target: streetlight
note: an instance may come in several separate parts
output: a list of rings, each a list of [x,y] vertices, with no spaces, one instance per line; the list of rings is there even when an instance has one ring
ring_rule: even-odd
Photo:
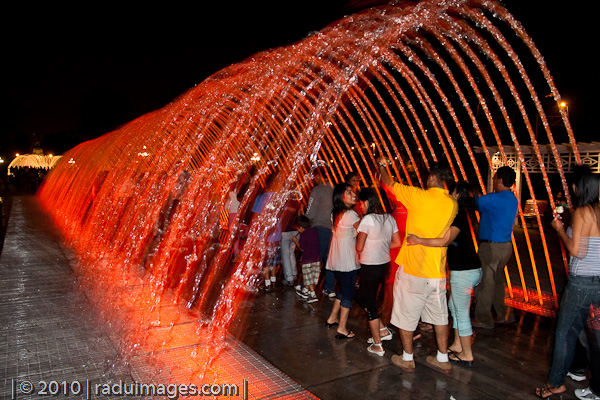
[[[565,101],[562,101],[559,103],[559,107],[566,110],[567,116],[568,118],[569,110],[568,105]]]

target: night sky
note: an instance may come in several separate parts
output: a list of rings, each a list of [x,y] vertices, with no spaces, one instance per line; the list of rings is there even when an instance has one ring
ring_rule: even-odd
[[[218,6],[189,7],[171,2],[156,8],[124,9],[103,4],[86,3],[85,9],[72,8],[58,9],[54,4],[45,9],[24,6],[4,16],[8,22],[1,27],[2,65],[0,156],[10,161],[16,152],[29,153],[38,141],[46,153],[59,154],[86,140],[99,136],[150,111],[160,108],[213,73],[259,51],[295,42],[373,0],[311,0],[293,2],[223,2]],[[523,24],[544,56],[560,92],[569,103],[571,120],[578,141],[595,140],[597,131],[595,116],[600,102],[598,32],[594,15],[588,2],[579,1],[565,2],[542,0],[508,0],[503,3]]]

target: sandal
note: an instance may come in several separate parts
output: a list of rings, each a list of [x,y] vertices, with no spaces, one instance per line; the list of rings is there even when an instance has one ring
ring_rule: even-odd
[[[552,398],[553,396],[563,394],[566,390],[566,389],[560,392],[552,391],[557,389],[558,388],[547,386],[549,385],[545,385],[540,388],[536,388],[535,393],[539,398],[546,399]],[[544,396],[545,393],[549,393],[548,395]]]
[[[450,353],[449,356],[449,361],[453,364],[459,365],[467,367],[471,367],[474,365],[474,361],[470,361],[461,359],[457,354],[458,353]],[[452,358],[452,356],[454,357],[456,358]]]
[[[354,338],[355,336],[355,335],[352,331],[348,331],[348,333],[346,334],[340,333],[338,332],[335,337],[337,339],[347,339]]]
[[[388,334],[379,338],[382,340],[392,340],[393,336],[393,335],[392,331],[388,328],[387,327],[385,328],[381,328],[380,331],[382,331],[387,330]],[[372,337],[370,337],[367,341],[367,343],[372,344],[374,344],[374,341]]]
[[[386,335],[381,337],[382,340],[391,340],[393,336],[393,332],[387,327],[380,329],[380,332],[384,330],[385,330],[389,333]]]
[[[367,347],[368,352],[375,354],[379,356],[384,356],[385,352],[385,349],[384,351],[381,343],[377,343],[377,344],[374,343]],[[373,346],[378,346],[382,349],[380,350],[378,350]]]

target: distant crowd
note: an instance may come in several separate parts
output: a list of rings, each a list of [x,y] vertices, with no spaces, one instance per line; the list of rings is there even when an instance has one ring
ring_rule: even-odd
[[[8,174],[6,170],[0,172],[0,193],[21,194],[32,194],[36,193],[45,176],[48,172],[48,170],[43,168],[25,167],[15,167],[11,169],[11,174]]]

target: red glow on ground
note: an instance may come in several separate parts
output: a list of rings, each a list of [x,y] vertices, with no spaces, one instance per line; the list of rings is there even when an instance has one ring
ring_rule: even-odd
[[[527,289],[526,292],[520,287],[512,287],[512,299],[507,292],[505,303],[509,306],[513,308],[522,310],[539,315],[550,317],[556,317],[558,310],[555,303],[553,294],[541,292],[541,297],[544,303],[540,304],[539,299],[539,295],[537,291],[532,289]]]

